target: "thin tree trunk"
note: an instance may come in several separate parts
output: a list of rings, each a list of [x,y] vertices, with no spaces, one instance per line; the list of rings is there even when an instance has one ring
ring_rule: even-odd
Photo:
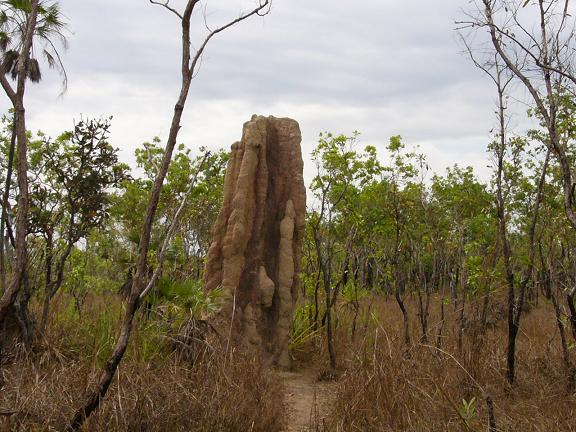
[[[15,315],[17,319],[24,346],[29,350],[31,350],[34,331],[34,321],[29,312],[28,306],[32,293],[29,282],[28,271],[25,271],[23,279],[23,288],[14,303],[14,307]]]
[[[533,216],[529,232],[529,260],[528,267],[525,278],[521,281],[518,299],[516,299],[514,291],[514,277],[512,273],[510,262],[510,252],[506,234],[505,221],[500,227],[503,245],[503,251],[508,284],[509,288],[508,293],[508,327],[507,378],[510,384],[514,383],[515,375],[515,359],[516,339],[519,329],[524,306],[526,289],[532,278],[534,266],[535,244],[535,232],[538,219],[540,204],[546,177],[549,155],[548,151],[544,162],[534,206]]]
[[[463,284],[462,295],[462,300],[461,305],[458,311],[458,341],[457,339],[459,353],[462,353],[463,349],[463,336],[467,325],[466,322],[466,318],[465,314],[467,294],[465,290],[467,285]],[[460,280],[464,280],[463,276]]]
[[[508,331],[507,358],[507,381],[512,384],[515,377],[515,369],[516,337],[518,333],[519,325],[517,318],[516,308],[522,306],[517,304],[516,300],[514,280],[515,279],[511,262],[511,252],[508,238],[505,202],[503,188],[504,164],[504,159],[506,152],[505,108],[504,95],[505,88],[502,83],[501,78],[501,70],[497,69],[495,80],[498,92],[499,143],[496,152],[498,164],[496,182],[498,227],[502,250],[507,287]]]
[[[46,241],[45,252],[45,285],[42,315],[40,325],[40,332],[42,336],[44,334],[45,330],[51,297],[52,285],[52,276],[53,254],[53,238],[52,233],[50,230],[47,235]]]
[[[16,233],[15,262],[9,283],[0,300],[0,328],[4,321],[15,301],[25,275],[27,260],[26,240],[29,202],[27,173],[28,169],[27,152],[27,143],[24,98],[27,75],[26,67],[30,55],[34,33],[36,28],[39,5],[39,0],[31,0],[30,11],[27,20],[24,39],[18,60],[17,73],[17,85],[15,93],[3,75],[0,79],[2,86],[11,100],[15,110],[15,122],[17,149],[17,176],[19,192],[18,203],[18,210],[16,218]]]
[[[548,285],[549,295],[552,302],[554,310],[556,323],[559,333],[564,363],[567,375],[568,388],[572,391],[575,385],[575,370],[570,357],[570,353],[567,341],[565,327],[562,318],[562,312],[556,296],[550,284]]]
[[[145,280],[147,275],[147,257],[150,245],[152,228],[163,184],[168,171],[180,128],[180,123],[194,73],[205,48],[208,43],[213,36],[254,15],[261,14],[269,4],[269,0],[264,1],[251,11],[210,32],[192,59],[191,54],[190,23],[193,10],[200,0],[189,0],[182,15],[177,14],[182,24],[182,40],[181,87],[180,94],[175,105],[169,134],[161,164],[150,195],[139,245],[139,251],[135,275],[120,327],[119,334],[114,350],[101,375],[97,386],[88,396],[84,404],[76,412],[65,428],[67,432],[79,430],[91,413],[99,407],[101,401],[105,396],[118,366],[126,351],[133,325],[134,318],[140,304],[142,291],[146,288]]]
[[[575,342],[576,342],[576,307],[574,301],[574,296],[575,292],[573,289],[571,292],[566,295],[566,300],[570,314],[569,318],[571,326],[572,335]]]
[[[314,331],[318,331],[319,309],[319,300],[320,278],[320,268],[318,271],[318,277],[314,290],[314,308],[313,327]]]
[[[6,280],[7,266],[5,252],[5,238],[6,224],[8,216],[8,209],[10,192],[13,169],[15,149],[16,145],[16,116],[14,113],[12,127],[12,133],[8,158],[8,163],[4,189],[2,200],[2,204],[0,224],[0,289],[2,293],[6,288]]]
[[[488,413],[488,423],[489,429],[488,427],[489,432],[498,432],[498,430],[495,416],[494,411],[494,407],[492,398],[488,395],[485,400],[486,400],[486,402]]]
[[[360,305],[358,297],[358,286],[355,282],[354,285],[354,297],[352,303],[353,309],[354,307],[354,314],[352,324],[351,337],[353,342],[355,340],[357,325],[357,321],[360,309]]]
[[[150,242],[153,222],[158,204],[163,182],[167,173],[175,145],[180,122],[191,78],[184,80],[179,100],[175,106],[171,130],[159,172],[155,180],[149,201],[140,242],[136,272],[120,327],[119,335],[114,350],[101,374],[96,389],[91,392],[83,406],[75,413],[71,421],[66,427],[66,431],[78,431],[88,416],[99,407],[100,402],[106,394],[118,366],[124,355],[127,348],[133,325],[133,321],[140,302],[140,295],[145,285],[147,258]]]
[[[322,240],[320,237],[319,226],[314,228],[314,237],[319,267],[322,277],[325,295],[325,303],[326,309],[323,322],[325,318],[326,331],[330,368],[329,375],[335,376],[337,364],[333,338],[332,319],[332,308],[333,304],[331,290],[332,277],[331,272],[332,261],[331,258],[331,251],[328,249],[328,255],[325,259],[322,249]]]
[[[406,309],[404,301],[400,291],[401,291],[401,284],[397,281],[397,286],[395,292],[395,298],[400,309],[402,313],[403,319],[403,329],[404,341],[406,346],[410,346],[411,344],[410,332],[409,323],[409,317],[407,309]]]
[[[441,310],[440,325],[437,337],[436,347],[441,349],[442,344],[443,332],[445,324],[445,315],[444,300],[445,299],[441,298],[441,305],[440,303]]]
[[[325,287],[326,315],[327,342],[329,351],[330,369],[330,375],[335,377],[337,364],[336,361],[336,355],[334,347],[334,341],[332,321],[332,309],[331,292],[329,270],[324,277]]]
[[[56,277],[53,281],[52,276],[52,268],[54,256],[52,234],[49,234],[49,238],[47,239],[46,258],[46,269],[45,296],[43,305],[43,309],[40,327],[40,333],[44,335],[49,316],[50,303],[64,282],[64,272],[67,260],[73,249],[74,245],[78,240],[72,236],[72,228],[74,224],[74,216],[71,216],[70,221],[70,232],[65,250],[59,258],[55,269]]]
[[[426,281],[426,276],[422,274],[417,282],[419,285],[422,280],[424,284],[424,294],[422,294],[420,287],[417,290],[418,304],[419,310],[418,314],[422,333],[421,340],[424,343],[428,344],[428,320],[429,316],[430,296],[430,290],[429,285]]]

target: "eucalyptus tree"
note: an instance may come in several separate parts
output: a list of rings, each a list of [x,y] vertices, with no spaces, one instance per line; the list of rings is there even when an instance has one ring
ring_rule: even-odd
[[[218,34],[251,17],[264,15],[269,12],[272,0],[258,0],[257,4],[251,11],[244,13],[222,25],[212,29],[208,27],[208,32],[201,40],[195,52],[192,51],[192,19],[195,12],[202,11],[200,0],[187,0],[182,11],[170,5],[170,0],[162,1],[150,0],[150,3],[161,6],[175,17],[181,25],[181,55],[180,64],[181,68],[180,87],[180,92],[175,104],[168,137],[159,169],[153,184],[146,209],[142,231],[139,241],[138,255],[134,277],[121,322],[114,350],[102,371],[95,388],[89,393],[85,402],[75,413],[65,428],[70,431],[79,430],[92,412],[98,408],[107,391],[127,348],[132,330],[134,318],[142,299],[142,294],[146,289],[147,262],[151,239],[151,234],[159,202],[163,184],[169,169],[179,132],[181,128],[180,124],[192,81],[197,71],[203,54],[209,42]],[[203,29],[206,25],[206,16],[200,16],[200,25]]]
[[[551,301],[554,309],[569,386],[573,389],[576,385],[576,368],[572,362],[570,346],[567,340],[565,327],[570,325],[572,334],[576,341],[576,306],[574,302],[576,270],[573,249],[576,242],[576,232],[571,225],[566,223],[566,219],[559,217],[563,199],[562,193],[563,173],[562,167],[557,161],[549,160],[551,149],[547,146],[548,136],[544,120],[537,110],[533,109],[528,113],[537,117],[540,122],[540,127],[529,131],[528,135],[534,142],[547,149],[538,189],[538,195],[543,214],[540,231],[536,239],[538,246],[537,250],[540,260],[541,283],[546,298]],[[558,136],[569,160],[574,162],[576,155],[576,130],[575,117],[576,103],[574,95],[566,91],[559,91],[556,96],[558,103]],[[538,164],[533,157],[527,165],[528,170],[538,172]],[[565,311],[561,302],[562,296],[569,311]],[[536,231],[535,226],[530,229]]]
[[[574,200],[574,174],[566,141],[562,138],[562,93],[574,94],[576,81],[574,55],[575,22],[569,0],[483,0],[472,2],[472,9],[461,25],[476,32],[485,32],[488,42],[481,49],[495,59],[494,63],[503,66],[510,77],[518,81],[527,92],[534,106],[533,112],[540,118],[546,134],[542,141],[556,158],[562,174],[561,189],[563,193],[565,213],[571,226],[576,230],[576,206]],[[534,271],[535,244],[534,231],[536,227],[542,187],[545,181],[548,156],[546,156],[529,233],[529,263],[520,282],[520,294],[517,302],[514,297],[514,275],[510,265],[506,269],[509,289],[509,320],[508,381],[512,383],[514,379],[514,342],[522,309],[524,293]],[[506,239],[501,235],[501,240],[506,251]]]
[[[575,26],[573,7],[568,0],[477,0],[473,2],[467,18],[459,24],[464,28],[468,28],[474,31],[485,31],[493,52],[510,71],[517,81],[525,88],[533,102],[536,111],[543,121],[547,136],[546,144],[559,163],[562,174],[562,187],[566,215],[572,227],[576,229],[576,207],[573,191],[573,179],[574,175],[565,145],[562,141],[559,131],[560,100],[558,94],[564,91],[574,94],[576,82],[576,64],[574,60]]]
[[[477,179],[471,167],[462,168],[457,165],[447,169],[445,175],[434,175],[432,179],[431,192],[431,203],[439,214],[438,223],[445,239],[443,244],[447,251],[445,265],[451,298],[454,308],[457,312],[458,327],[457,338],[459,350],[462,348],[464,331],[466,320],[466,304],[468,297],[472,294],[478,293],[489,285],[490,273],[496,261],[496,233],[494,200],[486,185]]]
[[[389,265],[389,280],[392,285],[395,299],[402,313],[404,329],[403,335],[405,344],[409,346],[411,342],[408,310],[404,302],[405,296],[408,291],[410,268],[410,251],[408,247],[410,231],[414,227],[410,219],[416,208],[420,208],[420,195],[422,191],[420,185],[416,185],[416,181],[419,175],[419,166],[417,162],[419,155],[412,151],[407,151],[405,145],[400,136],[392,136],[390,140],[387,149],[390,155],[390,162],[383,168],[384,174],[382,181],[385,186],[386,207],[392,230],[390,243],[388,248],[387,261]]]
[[[498,127],[494,141],[490,144],[489,148],[495,159],[495,170],[494,174],[499,240],[505,272],[505,277],[508,289],[507,301],[508,319],[507,373],[507,378],[510,383],[514,382],[515,372],[516,338],[518,333],[525,297],[525,285],[522,286],[518,297],[516,296],[515,275],[512,264],[512,254],[510,245],[508,228],[509,218],[507,207],[508,202],[507,198],[509,190],[505,190],[505,168],[506,158],[511,147],[514,156],[519,152],[514,150],[519,148],[524,141],[520,139],[514,141],[520,145],[514,146],[508,135],[507,122],[508,118],[506,114],[507,107],[508,89],[513,79],[513,75],[497,54],[484,64],[476,59],[472,50],[468,47],[469,54],[476,67],[483,71],[491,79],[495,86],[497,94],[497,119]],[[531,255],[531,262],[533,262],[534,250],[532,240]]]
[[[333,331],[333,310],[339,291],[347,282],[349,265],[352,246],[355,241],[359,223],[358,216],[360,191],[362,187],[368,187],[374,180],[376,175],[380,170],[380,165],[377,159],[376,150],[373,146],[367,146],[362,154],[356,150],[358,133],[356,132],[351,136],[324,133],[320,135],[317,147],[311,154],[317,169],[317,174],[313,179],[310,187],[318,202],[318,206],[309,217],[309,224],[312,234],[317,262],[318,278],[324,291],[326,333],[330,365],[329,376],[335,376],[337,363]],[[316,317],[318,313],[318,305],[316,300]],[[317,283],[316,290],[321,285]]]

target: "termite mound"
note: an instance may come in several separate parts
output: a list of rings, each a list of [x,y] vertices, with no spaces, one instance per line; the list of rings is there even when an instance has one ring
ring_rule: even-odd
[[[221,306],[213,321],[221,334],[234,344],[242,344],[258,348],[265,358],[278,366],[286,368],[290,366],[288,347],[293,312],[298,293],[301,251],[305,225],[306,197],[303,175],[300,127],[293,119],[258,116],[254,115],[243,127],[242,139],[232,145],[225,179],[223,203],[212,232],[213,238],[205,266],[204,283],[205,290],[222,289]]]

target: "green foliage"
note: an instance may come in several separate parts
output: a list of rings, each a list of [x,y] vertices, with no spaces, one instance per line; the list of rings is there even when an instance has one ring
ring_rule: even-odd
[[[62,222],[61,237],[73,244],[87,235],[91,229],[102,226],[108,215],[110,205],[109,192],[127,178],[128,166],[118,162],[118,151],[108,141],[110,119],[104,120],[82,120],[76,124],[73,131],[64,132],[55,141],[40,134],[40,139],[30,141],[30,194],[31,198],[30,215],[30,230],[47,236],[54,232]]]
[[[294,312],[290,336],[289,345],[290,350],[298,350],[303,348],[309,341],[313,340],[316,336],[322,332],[322,328],[314,329],[314,324],[309,321],[313,310],[313,304],[299,304],[296,308]]]
[[[488,265],[488,259],[496,253],[497,223],[494,197],[486,184],[477,179],[471,167],[462,168],[457,165],[448,169],[444,175],[434,175],[430,181],[426,180],[429,168],[425,156],[419,153],[417,148],[408,149],[400,136],[392,136],[387,146],[387,159],[378,154],[375,147],[369,146],[362,152],[357,150],[358,132],[349,137],[344,135],[322,134],[312,156],[317,166],[317,175],[310,184],[316,199],[316,207],[308,216],[309,231],[306,236],[308,254],[304,266],[309,271],[318,272],[316,239],[321,239],[320,248],[331,256],[325,259],[334,278],[347,271],[349,275],[339,292],[342,305],[355,306],[369,290],[378,287],[386,291],[397,290],[402,294],[406,290],[440,290],[451,276],[468,294],[485,290],[488,282],[500,274]],[[512,184],[522,176],[511,165],[508,169],[508,181]],[[521,154],[526,140],[515,139],[516,154]],[[303,278],[309,291],[315,279],[312,275]],[[443,281],[439,276],[439,265],[443,270]]]
[[[368,297],[370,293],[365,287],[359,286],[355,283],[353,279],[350,279],[347,283],[342,286],[341,292],[342,304],[346,307],[351,307],[355,303],[357,303]]]
[[[317,166],[318,172],[310,186],[315,196],[325,204],[330,206],[330,212],[338,213],[345,212],[349,215],[353,214],[360,188],[373,182],[381,167],[377,159],[376,149],[372,146],[367,146],[362,154],[355,150],[359,134],[355,131],[352,136],[341,135],[335,136],[330,133],[322,133],[319,138],[318,145],[312,153],[312,157]]]
[[[461,416],[468,425],[477,418],[478,413],[477,412],[477,405],[476,398],[472,397],[468,402],[463,398],[459,408],[459,412]]]
[[[184,275],[199,277],[203,264],[203,258],[210,244],[210,231],[222,201],[224,175],[229,155],[222,150],[212,153],[203,148],[199,148],[200,154],[195,157],[185,145],[180,145],[176,150],[163,187],[158,208],[158,215],[153,229],[152,246],[150,256],[152,261],[180,204],[186,199],[186,204],[182,212],[167,259],[174,265],[170,268],[176,269],[175,278],[180,278]],[[136,161],[143,174],[142,178],[131,178],[123,182],[122,190],[113,197],[114,205],[112,211],[113,217],[121,226],[122,246],[126,251],[125,255],[129,256],[134,254],[138,245],[149,194],[163,156],[160,139],[156,137],[135,150]],[[195,180],[194,188],[189,192],[190,184]]]
[[[165,309],[169,309],[173,312],[199,318],[206,314],[210,314],[216,310],[218,305],[218,300],[221,295],[221,290],[217,289],[207,292],[203,290],[201,281],[197,280],[187,280],[179,281],[163,278],[158,281],[157,286],[151,298],[151,302],[158,307]]]
[[[67,261],[67,275],[62,288],[80,300],[82,300],[90,293],[101,295],[116,293],[118,287],[121,283],[121,276],[123,272],[122,263],[119,263],[117,258],[106,257],[102,254],[97,240],[93,234],[88,242],[88,247],[83,249],[77,248],[73,249]]]
[[[70,344],[66,347],[69,355],[79,358],[88,357],[93,357],[98,364],[103,364],[109,356],[114,346],[115,335],[118,319],[121,315],[121,311],[119,303],[114,301],[110,302],[106,307],[97,307],[97,312],[88,319],[84,319],[78,315],[76,307],[72,301],[68,301],[63,308],[58,308],[53,315],[53,325],[57,328],[61,329],[67,333],[70,337],[68,339]],[[96,303],[100,306],[100,301]]]

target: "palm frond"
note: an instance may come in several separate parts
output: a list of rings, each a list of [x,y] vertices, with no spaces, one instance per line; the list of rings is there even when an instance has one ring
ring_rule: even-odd
[[[11,50],[7,50],[4,54],[2,58],[1,67],[4,74],[12,73],[15,68],[19,54],[17,51]]]
[[[6,32],[2,31],[0,31],[0,51],[5,52],[11,44],[11,38]]]
[[[37,23],[34,33],[34,38],[29,61],[25,65],[27,78],[36,83],[42,79],[41,67],[35,52],[42,51],[41,59],[45,61],[50,69],[56,69],[62,77],[62,83],[65,91],[67,84],[67,76],[57,45],[61,46],[65,51],[68,47],[68,42],[66,37],[67,23],[63,18],[58,1],[40,0]],[[1,61],[2,69],[5,74],[10,74],[12,78],[16,79],[18,72],[18,57],[21,50],[31,6],[31,0],[0,0],[0,52],[4,52]]]
[[[38,60],[34,58],[30,58],[28,61],[27,68],[26,67],[27,72],[27,76],[30,80],[31,82],[36,83],[40,82],[42,78],[42,76]]]

